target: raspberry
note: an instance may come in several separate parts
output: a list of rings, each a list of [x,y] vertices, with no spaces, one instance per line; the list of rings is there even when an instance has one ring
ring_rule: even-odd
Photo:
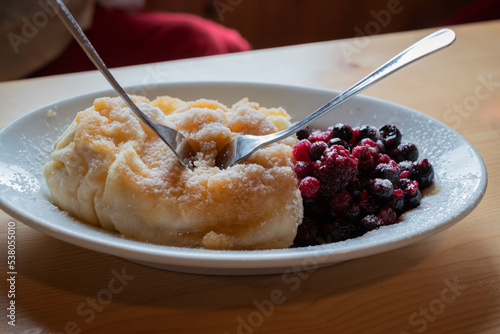
[[[351,182],[357,179],[357,166],[358,162],[357,159],[351,157],[348,151],[341,146],[335,145],[325,150],[317,167],[315,174],[321,184],[322,192],[325,194],[334,194],[340,189],[344,188]]]
[[[299,184],[299,189],[303,198],[315,198],[319,195],[320,187],[320,183],[316,178],[308,176],[301,180]]]
[[[329,131],[324,131],[316,130],[315,132],[314,130],[308,138],[308,140],[312,143],[319,141],[326,142],[326,143],[332,138],[331,136],[331,132]]]
[[[313,176],[314,172],[314,167],[311,162],[307,161],[297,161],[293,168],[296,175],[299,179],[302,179],[308,176]]]
[[[360,171],[368,173],[373,170],[378,163],[378,148],[374,147],[370,147],[369,145],[358,145],[352,149],[352,157],[357,158],[358,160],[358,167]],[[367,139],[372,143],[372,140]]]
[[[378,159],[379,163],[389,163],[392,159],[386,154],[380,153]]]
[[[309,154],[309,147],[311,146],[311,142],[306,139],[305,139],[296,143],[292,150],[292,152],[294,156],[297,161],[310,161]]]

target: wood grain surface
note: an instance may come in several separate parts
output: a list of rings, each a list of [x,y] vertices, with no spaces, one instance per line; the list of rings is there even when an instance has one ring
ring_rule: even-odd
[[[398,333],[500,333],[500,226],[499,222],[500,154],[498,147],[500,136],[500,20],[456,27],[457,41],[453,46],[413,65],[369,89],[364,93],[396,102],[421,111],[453,127],[477,149],[485,161],[489,175],[488,190],[479,206],[462,221],[445,231],[404,248],[339,264],[310,272],[298,272],[286,278],[281,275],[225,277],[194,275],[158,270],[71,245],[47,236],[0,212],[0,309],[0,333]],[[113,71],[122,85],[199,80],[231,80],[281,83],[337,89],[345,88],[430,31],[425,30],[263,50],[244,53],[122,68]],[[109,89],[105,81],[96,71],[51,77],[0,83],[0,123],[2,127],[31,110],[59,99],[101,89]],[[8,325],[9,289],[7,258],[8,222],[16,223],[15,327]]]

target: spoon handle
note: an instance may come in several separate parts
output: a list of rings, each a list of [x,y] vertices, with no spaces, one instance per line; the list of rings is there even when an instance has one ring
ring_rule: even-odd
[[[299,122],[293,124],[290,128],[274,134],[275,137],[273,141],[277,141],[287,137],[303,128],[316,119],[327,113],[337,106],[389,75],[411,63],[425,56],[433,53],[445,47],[450,45],[455,41],[456,35],[451,29],[441,29],[425,37],[409,47],[391,59],[336,97]]]

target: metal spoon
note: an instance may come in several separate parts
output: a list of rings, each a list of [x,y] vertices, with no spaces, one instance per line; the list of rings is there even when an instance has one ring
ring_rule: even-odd
[[[240,135],[229,142],[218,154],[216,158],[216,166],[223,168],[229,167],[243,160],[262,147],[285,138],[295,133],[313,121],[367,88],[382,79],[409,64],[423,57],[450,45],[454,42],[456,37],[454,32],[449,29],[441,29],[423,38],[387,62],[364,78],[299,122],[295,123],[288,129],[275,133],[261,136],[247,135]]]
[[[130,98],[115,79],[98,54],[62,0],[49,0],[55,11],[64,24],[97,68],[104,76],[130,109],[162,139],[175,154],[181,163],[186,167],[193,168],[192,161],[195,155],[194,151],[186,138],[180,133],[174,129],[163,125],[151,119],[142,112]]]

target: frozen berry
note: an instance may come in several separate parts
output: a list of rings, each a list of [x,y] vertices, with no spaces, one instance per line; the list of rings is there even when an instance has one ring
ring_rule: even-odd
[[[396,223],[397,221],[397,215],[395,211],[389,206],[384,206],[386,207],[382,207],[377,215],[377,217],[381,220],[383,225],[391,225]]]
[[[374,142],[376,142],[380,139],[380,135],[379,131],[376,127],[369,125],[365,125],[360,128],[359,129],[359,133],[356,139],[358,142],[365,138],[369,138],[370,139]]]
[[[302,179],[308,176],[313,176],[314,172],[314,167],[311,162],[307,161],[297,161],[293,167],[294,171],[296,175],[299,179]]]
[[[374,200],[373,199],[368,193],[366,189],[362,191],[361,190],[359,197],[359,205],[362,210],[363,214],[372,214],[376,212],[378,207]]]
[[[294,246],[305,246],[314,245],[318,244],[318,232],[319,228],[317,223],[315,220],[305,217],[302,222],[298,227],[296,236],[294,240]]]
[[[358,225],[344,221],[339,219],[333,222],[328,222],[322,226],[320,234],[324,241],[328,243],[336,242],[345,240],[359,236],[361,232]]]
[[[405,202],[405,208],[408,210],[415,208],[419,206],[422,198],[418,183],[417,181],[413,181],[408,184],[407,184],[403,190],[404,194]]]
[[[377,202],[381,203],[385,203],[392,197],[394,189],[392,182],[386,179],[377,179],[372,180],[368,188],[369,192]]]
[[[311,146],[311,142],[309,140],[305,139],[296,143],[292,149],[292,152],[294,156],[297,161],[310,161],[309,154],[309,147]]]
[[[315,130],[317,131],[313,131],[308,138],[308,140],[312,143],[320,141],[324,142],[328,142],[332,137],[331,138],[331,133],[329,130],[325,131]]]
[[[333,138],[328,142],[328,146],[330,147],[336,145],[343,146],[345,149],[349,150],[349,146],[347,142],[337,137],[338,138]]]
[[[387,154],[379,153],[379,157],[378,159],[379,163],[388,163],[392,160]]]
[[[391,152],[391,156],[394,160],[398,162],[405,161],[415,161],[418,159],[419,153],[417,148],[415,144],[411,143],[406,143],[404,144],[400,144],[395,150]]]
[[[310,136],[310,132],[308,128],[307,127],[300,130],[296,133],[297,139],[300,140],[306,139]]]
[[[308,176],[301,180],[299,184],[299,189],[303,198],[315,198],[318,196],[320,189],[320,183],[316,178]]]
[[[392,160],[391,162],[387,163],[380,163],[376,166],[374,174],[374,178],[387,179],[391,181],[391,183],[395,184],[399,181],[399,177],[400,173],[398,164],[397,164]]]
[[[366,232],[376,229],[383,225],[383,222],[376,216],[372,214],[366,216],[362,219],[361,220],[361,225]]]
[[[335,145],[325,150],[317,167],[315,174],[321,184],[322,192],[327,195],[332,195],[340,189],[344,188],[351,182],[357,179],[357,166],[358,162],[357,159],[351,157],[350,152],[341,146]]]
[[[315,161],[320,159],[324,152],[327,147],[328,149],[328,144],[325,142],[321,141],[317,141],[313,143],[312,143],[310,147],[309,148],[309,157],[311,161]]]
[[[358,168],[362,171],[373,171],[378,163],[378,150],[376,147],[372,147],[368,145],[362,145],[360,141],[360,144],[352,149],[352,156],[358,160]],[[372,140],[367,139],[372,143]]]
[[[304,216],[313,218],[318,221],[326,220],[330,218],[330,209],[328,203],[324,197],[316,197],[318,198],[311,199],[303,198]]]
[[[434,172],[433,168],[428,159],[423,159],[414,165],[412,170],[410,170],[409,174],[409,178],[418,182],[420,189],[424,189],[428,187],[432,183],[434,176]]]
[[[396,213],[397,215],[401,215],[404,212],[405,208],[404,192],[400,189],[395,189],[391,200],[389,204],[393,209]]]
[[[396,149],[401,142],[402,135],[399,130],[395,125],[391,125],[387,124],[389,125],[385,125],[379,129],[380,137],[382,141],[384,144],[386,150],[392,150]]]
[[[354,203],[346,209],[343,213],[343,217],[348,221],[355,222],[359,221],[361,214],[361,210],[359,204],[356,204]]]
[[[344,190],[339,190],[335,195],[330,198],[329,202],[329,206],[333,215],[339,215],[343,212],[348,209],[352,202],[352,198],[348,191]]]
[[[340,123],[338,123],[332,128],[331,133],[332,138],[339,138],[347,142],[349,142],[351,139],[353,135],[353,131],[351,126],[346,124]]]

